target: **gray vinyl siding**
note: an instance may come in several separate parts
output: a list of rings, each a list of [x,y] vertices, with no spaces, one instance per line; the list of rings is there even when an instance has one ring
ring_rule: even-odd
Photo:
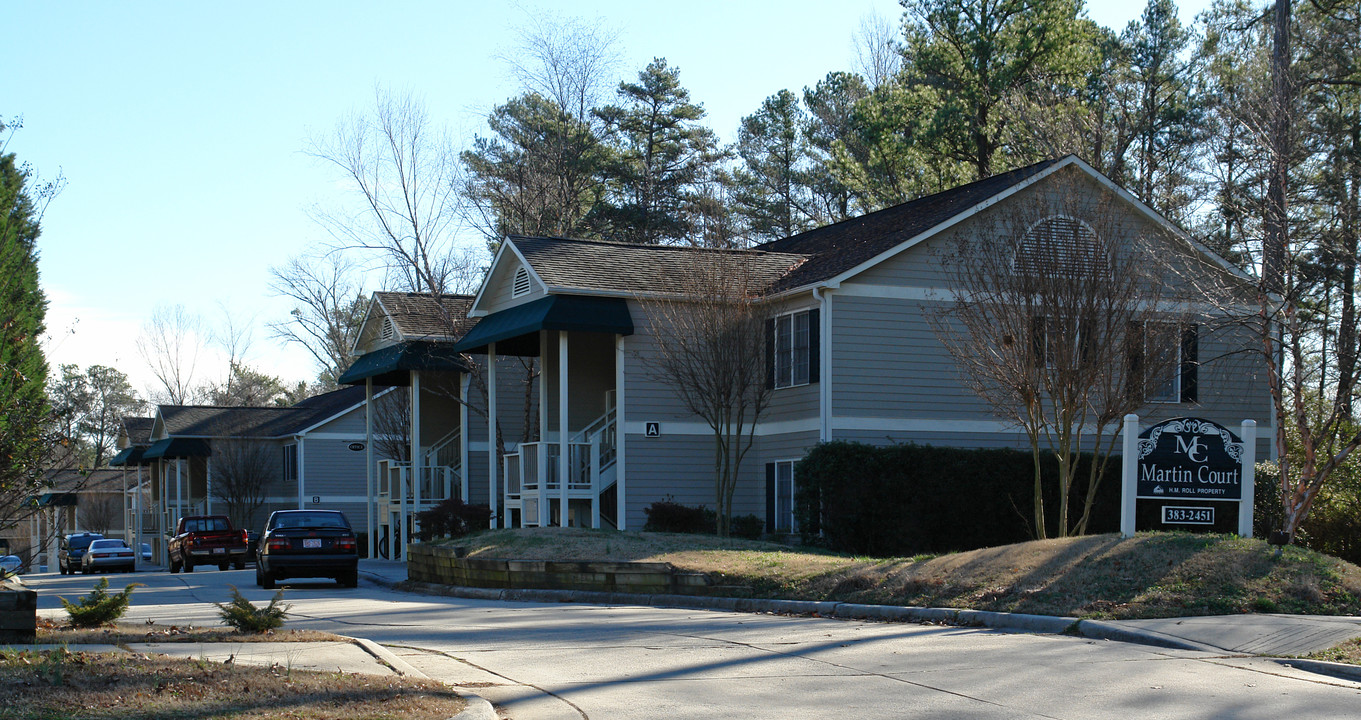
[[[674,388],[656,375],[651,362],[657,355],[656,333],[671,331],[663,319],[653,317],[642,303],[629,299],[628,306],[634,325],[634,334],[625,338],[625,387],[626,421],[630,423],[650,421],[700,423],[704,422],[692,413],[678,396]]]
[[[362,403],[336,418],[317,427],[308,430],[309,433],[344,433],[355,436],[355,440],[363,441],[366,431],[365,410]],[[375,387],[375,396],[382,389]]]
[[[531,289],[529,293],[512,299],[512,286],[515,273],[521,264],[513,254],[505,253],[502,262],[496,265],[486,283],[477,309],[490,314],[543,297],[547,294],[541,284],[531,276]]]
[[[574,332],[568,334],[568,369],[569,435],[579,432],[606,412],[606,393],[615,387],[615,334]],[[558,428],[559,396],[559,374],[560,332],[550,331],[547,335],[547,356],[542,363],[548,382],[547,412],[549,432],[556,433]]]
[[[628,475],[626,481],[627,501],[627,528],[640,531],[647,521],[643,510],[653,502],[667,500],[690,506],[716,507],[712,438],[704,435],[664,435],[659,438],[648,438],[640,434],[627,434]],[[743,465],[733,500],[734,515],[754,514],[764,518],[764,476],[757,463],[753,462],[754,452]]]

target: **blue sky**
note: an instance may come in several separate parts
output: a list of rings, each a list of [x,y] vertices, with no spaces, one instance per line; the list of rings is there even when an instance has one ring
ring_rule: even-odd
[[[499,54],[514,51],[516,30],[538,6],[491,2],[141,2],[31,1],[5,4],[6,66],[0,77],[0,117],[22,116],[24,125],[8,147],[48,177],[61,170],[69,184],[44,217],[40,266],[49,302],[49,362],[112,365],[129,374],[140,392],[151,380],[133,343],[156,305],[180,303],[217,325],[226,312],[256,328],[248,362],[286,380],[312,379],[316,371],[302,349],[282,347],[262,326],[287,314],[288,305],[268,291],[269,268],[326,241],[326,234],[307,214],[308,208],[344,203],[340,178],[301,150],[334,129],[340,118],[371,105],[375,84],[416,93],[461,142],[470,142],[491,107],[518,92]],[[694,0],[684,3],[565,0],[550,5],[559,16],[593,18],[620,31],[620,77],[630,79],[656,55],[681,69],[681,81],[708,110],[711,127],[731,141],[739,120],[775,91],[812,85],[829,71],[853,69],[852,36],[867,14],[897,19],[902,11],[893,0]],[[1120,29],[1143,9],[1140,3],[1094,3],[1087,12],[1100,23]],[[217,379],[223,367],[208,352],[199,360],[199,380]],[[1184,22],[1203,7],[1204,0],[1180,3]]]

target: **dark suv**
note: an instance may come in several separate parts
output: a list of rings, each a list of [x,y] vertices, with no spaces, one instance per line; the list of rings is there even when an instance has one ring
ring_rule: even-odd
[[[343,512],[323,510],[286,510],[273,512],[259,541],[257,560],[257,585],[272,590],[280,579],[300,577],[332,577],[344,587],[356,587],[358,554],[356,536]]]
[[[58,555],[58,561],[59,571],[61,575],[74,574],[80,571],[82,566],[82,559],[90,544],[95,540],[103,539],[103,535],[99,533],[84,532],[65,535],[61,540]]]

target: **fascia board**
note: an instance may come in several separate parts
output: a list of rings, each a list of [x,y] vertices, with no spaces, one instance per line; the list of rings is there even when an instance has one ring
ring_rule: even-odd
[[[532,281],[536,283],[547,292],[551,291],[536,271],[515,246],[511,238],[507,236],[503,240],[492,261],[481,285],[475,295],[468,314],[469,318],[480,318],[490,314],[480,308],[484,295],[504,256],[508,252],[512,253],[530,275]]]
[[[374,307],[382,304],[376,292],[371,294],[370,298],[370,302],[366,308],[360,327],[350,348],[350,355],[360,355],[359,351],[358,344],[363,336],[373,312]]]
[[[278,437],[298,436],[302,436],[316,429],[340,418],[358,409],[363,407],[366,401],[361,401],[329,417],[319,421],[294,433],[291,433],[287,436],[280,436]],[[396,388],[388,387],[374,394],[374,400],[386,394],[391,392]]]

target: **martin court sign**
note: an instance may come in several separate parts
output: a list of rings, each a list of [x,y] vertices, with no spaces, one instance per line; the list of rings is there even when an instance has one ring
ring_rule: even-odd
[[[1136,513],[1139,501],[1152,501],[1161,506],[1161,523],[1165,525],[1213,525],[1215,506],[1203,503],[1208,501],[1237,503],[1239,536],[1252,537],[1252,521],[1256,430],[1254,420],[1244,420],[1239,436],[1213,421],[1197,418],[1177,418],[1158,423],[1139,433],[1138,416],[1128,414],[1125,419],[1121,524],[1122,535],[1128,537],[1134,534]],[[1196,501],[1195,505],[1177,506],[1175,501]]]

